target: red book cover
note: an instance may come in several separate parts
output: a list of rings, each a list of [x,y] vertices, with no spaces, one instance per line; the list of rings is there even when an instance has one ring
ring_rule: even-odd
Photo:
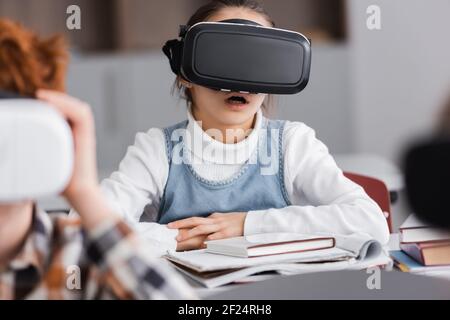
[[[425,266],[431,266],[450,265],[450,241],[433,241],[435,242],[411,243],[401,243],[400,248],[407,254],[418,262]]]

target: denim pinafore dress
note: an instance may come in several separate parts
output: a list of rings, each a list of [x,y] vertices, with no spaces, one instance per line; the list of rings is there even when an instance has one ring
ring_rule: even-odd
[[[160,204],[157,221],[161,224],[166,224],[178,220],[194,216],[205,217],[213,213],[244,212],[277,208],[282,208],[290,205],[284,182],[284,164],[282,152],[283,132],[286,121],[263,118],[262,125],[258,133],[258,144],[250,157],[237,173],[225,180],[219,181],[210,181],[199,176],[194,169],[187,155],[191,152],[184,147],[184,140],[187,136],[183,134],[189,121],[184,121],[163,130],[165,137],[169,167],[168,178]]]

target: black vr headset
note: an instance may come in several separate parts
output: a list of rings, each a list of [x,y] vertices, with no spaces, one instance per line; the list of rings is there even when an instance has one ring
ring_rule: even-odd
[[[180,40],[176,39],[166,42],[163,51],[170,61],[170,65],[173,72],[190,82],[217,90],[256,93],[281,94],[296,94],[305,88],[309,79],[311,60],[311,54],[310,41],[300,33],[280,29],[265,27],[252,21],[239,19],[232,19],[219,22],[203,22],[190,26],[180,26]]]

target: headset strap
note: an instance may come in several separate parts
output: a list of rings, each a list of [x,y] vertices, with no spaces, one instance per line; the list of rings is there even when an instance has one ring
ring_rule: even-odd
[[[166,42],[162,49],[164,53],[168,58],[170,63],[171,70],[177,75],[179,75],[180,71],[181,61],[183,42],[177,39],[173,39]]]

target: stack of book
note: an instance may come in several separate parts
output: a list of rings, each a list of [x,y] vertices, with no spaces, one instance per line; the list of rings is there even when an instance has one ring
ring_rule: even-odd
[[[238,283],[263,280],[276,274],[286,275],[325,271],[330,271],[346,269],[359,270],[375,266],[382,266],[390,264],[391,260],[384,252],[380,243],[366,235],[357,234],[346,236],[305,235],[285,233],[270,233],[211,241],[206,242],[207,249],[182,252],[168,252],[166,257],[180,272],[204,286],[212,288],[231,283]]]
[[[450,277],[450,232],[431,227],[419,220],[414,215],[410,215],[406,221],[400,227],[400,250],[390,252],[394,262],[399,269],[405,272],[434,275],[432,274],[448,274]]]

